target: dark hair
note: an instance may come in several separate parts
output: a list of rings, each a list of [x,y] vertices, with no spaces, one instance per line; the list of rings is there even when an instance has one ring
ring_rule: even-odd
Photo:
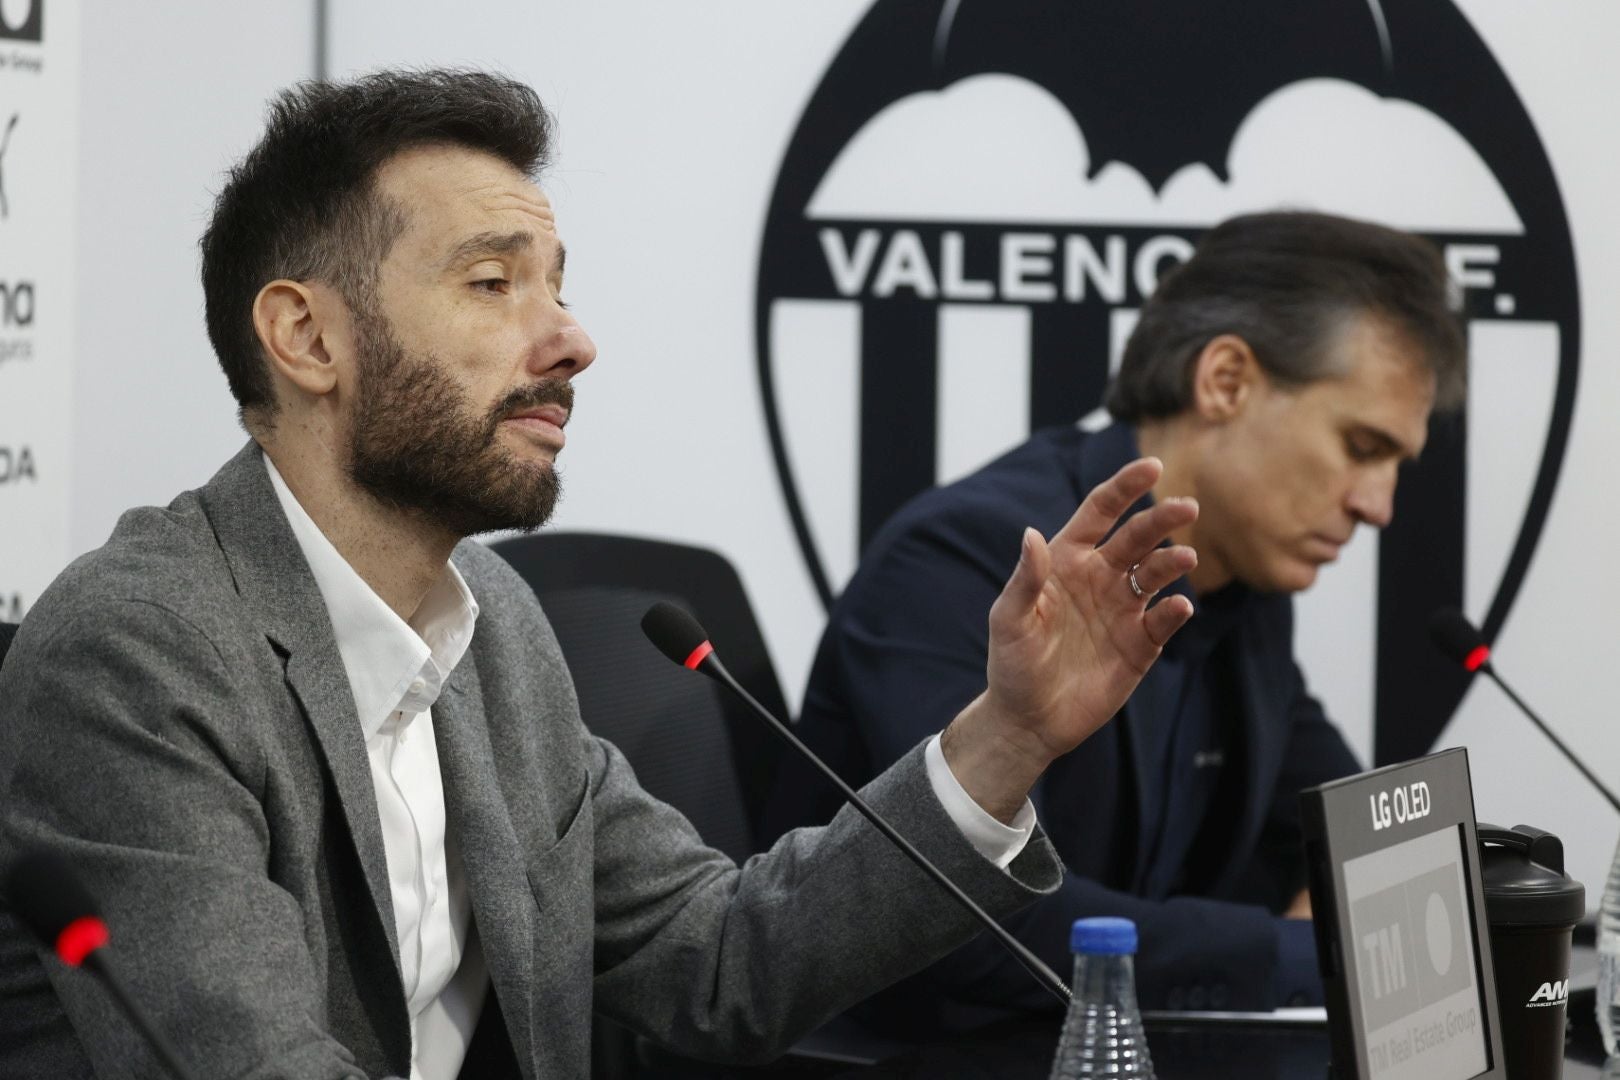
[[[498,75],[468,69],[386,70],[345,82],[305,81],[280,94],[271,105],[262,140],[230,171],[201,242],[207,330],[232,392],[243,411],[274,405],[270,377],[252,321],[252,306],[263,285],[276,279],[317,280],[337,288],[352,308],[370,310],[379,265],[405,226],[405,210],[381,198],[375,189],[376,172],[390,157],[413,147],[446,143],[489,152],[531,177],[547,164],[553,122],[535,93],[525,85]]]
[[[1167,274],[1144,306],[1104,403],[1114,418],[1132,422],[1176,415],[1191,406],[1195,360],[1208,342],[1224,333],[1238,336],[1248,344],[1269,376],[1285,385],[1298,385],[1340,373],[1332,347],[1346,321],[1361,314],[1382,318],[1414,346],[1436,379],[1436,407],[1443,410],[1460,406],[1465,393],[1466,339],[1457,296],[1437,247],[1423,238],[1376,224],[1312,212],[1273,212],[1235,217],[1205,234],[1189,261]]]

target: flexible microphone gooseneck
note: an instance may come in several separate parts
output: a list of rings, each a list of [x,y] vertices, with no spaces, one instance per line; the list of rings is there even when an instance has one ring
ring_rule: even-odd
[[[109,929],[99,913],[99,905],[77,876],[70,862],[50,852],[34,851],[23,854],[12,863],[5,876],[2,893],[14,917],[70,967],[87,969],[99,978],[125,1016],[151,1046],[166,1069],[180,1080],[194,1080],[194,1075],[181,1062],[179,1056],[107,962],[103,951],[110,941]]]
[[[1072,996],[1071,988],[1024,945],[1015,938],[862,799],[838,774],[798,739],[783,721],[776,717],[741,686],[718,659],[705,631],[689,613],[671,604],[659,602],[651,606],[640,621],[644,633],[663,654],[676,663],[709,676],[732,691],[831,782],[844,798],[892,843],[990,931],[1039,982],[1067,1006]]]
[[[1430,619],[1431,638],[1441,653],[1460,664],[1470,672],[1483,673],[1496,683],[1507,696],[1609,803],[1620,813],[1620,801],[1585,764],[1518,695],[1499,675],[1491,662],[1491,650],[1482,633],[1455,607],[1435,610]]]

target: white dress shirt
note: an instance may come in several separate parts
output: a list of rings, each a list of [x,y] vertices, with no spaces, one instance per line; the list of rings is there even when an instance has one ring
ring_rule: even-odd
[[[477,945],[464,878],[454,852],[447,853],[444,793],[430,709],[470,643],[479,606],[452,564],[425,597],[409,623],[399,617],[348,564],[296,500],[267,456],[265,463],[280,502],[327,607],[367,748],[383,839],[412,1038],[412,1080],[456,1080],[488,989],[487,969]]]
[[[265,462],[272,484],[329,612],[367,748],[385,851],[403,981],[411,1020],[413,1080],[456,1080],[488,991],[488,970],[477,941],[459,858],[448,850],[444,798],[431,710],[444,685],[470,645],[479,607],[456,568],[449,563],[408,623],[398,616],[346,561],[309,516],[266,455]],[[1005,870],[1034,833],[1035,813],[1027,799],[1010,827],[996,820],[967,795],[949,769],[935,735],[924,752],[928,778],[947,813],[979,852]]]

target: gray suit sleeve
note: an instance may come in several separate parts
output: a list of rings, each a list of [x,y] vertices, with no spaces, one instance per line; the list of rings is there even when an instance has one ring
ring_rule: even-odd
[[[705,848],[685,818],[640,790],[625,759],[609,743],[598,742],[591,775],[595,844],[597,1008],[661,1044],[691,1056],[738,1061],[767,1059],[834,1014],[882,987],[932,962],[973,936],[979,925],[850,807],[844,807],[828,826],[794,831],[739,869],[721,854]],[[994,916],[1005,915],[1057,887],[1062,869],[1044,834],[1038,834],[1005,873],[978,854],[953,824],[931,789],[920,745],[862,790],[866,800]]]
[[[322,1080],[363,1076],[350,1053],[326,1033],[316,1007],[316,975],[303,935],[303,914],[291,896],[267,879],[270,839],[257,791],[267,782],[263,753],[248,746],[219,746],[233,728],[218,722],[233,700],[231,667],[202,633],[180,617],[149,602],[102,603],[92,612],[24,628],[0,684],[0,859],[25,847],[50,849],[70,860],[102,903],[113,938],[108,957],[199,1076]],[[50,981],[100,1078],[159,1075],[160,1070],[102,989],[84,972],[71,970],[41,951]]]

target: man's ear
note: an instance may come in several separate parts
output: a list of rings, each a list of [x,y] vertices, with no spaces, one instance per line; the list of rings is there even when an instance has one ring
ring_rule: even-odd
[[[1209,341],[1200,352],[1195,362],[1192,390],[1192,407],[1198,415],[1209,421],[1223,422],[1241,413],[1264,380],[1265,375],[1251,347],[1242,338],[1232,334],[1222,334]]]
[[[338,385],[338,371],[329,344],[333,337],[333,298],[321,287],[279,278],[265,285],[255,298],[252,313],[255,330],[273,373],[291,383],[298,391],[316,397],[331,393]]]

